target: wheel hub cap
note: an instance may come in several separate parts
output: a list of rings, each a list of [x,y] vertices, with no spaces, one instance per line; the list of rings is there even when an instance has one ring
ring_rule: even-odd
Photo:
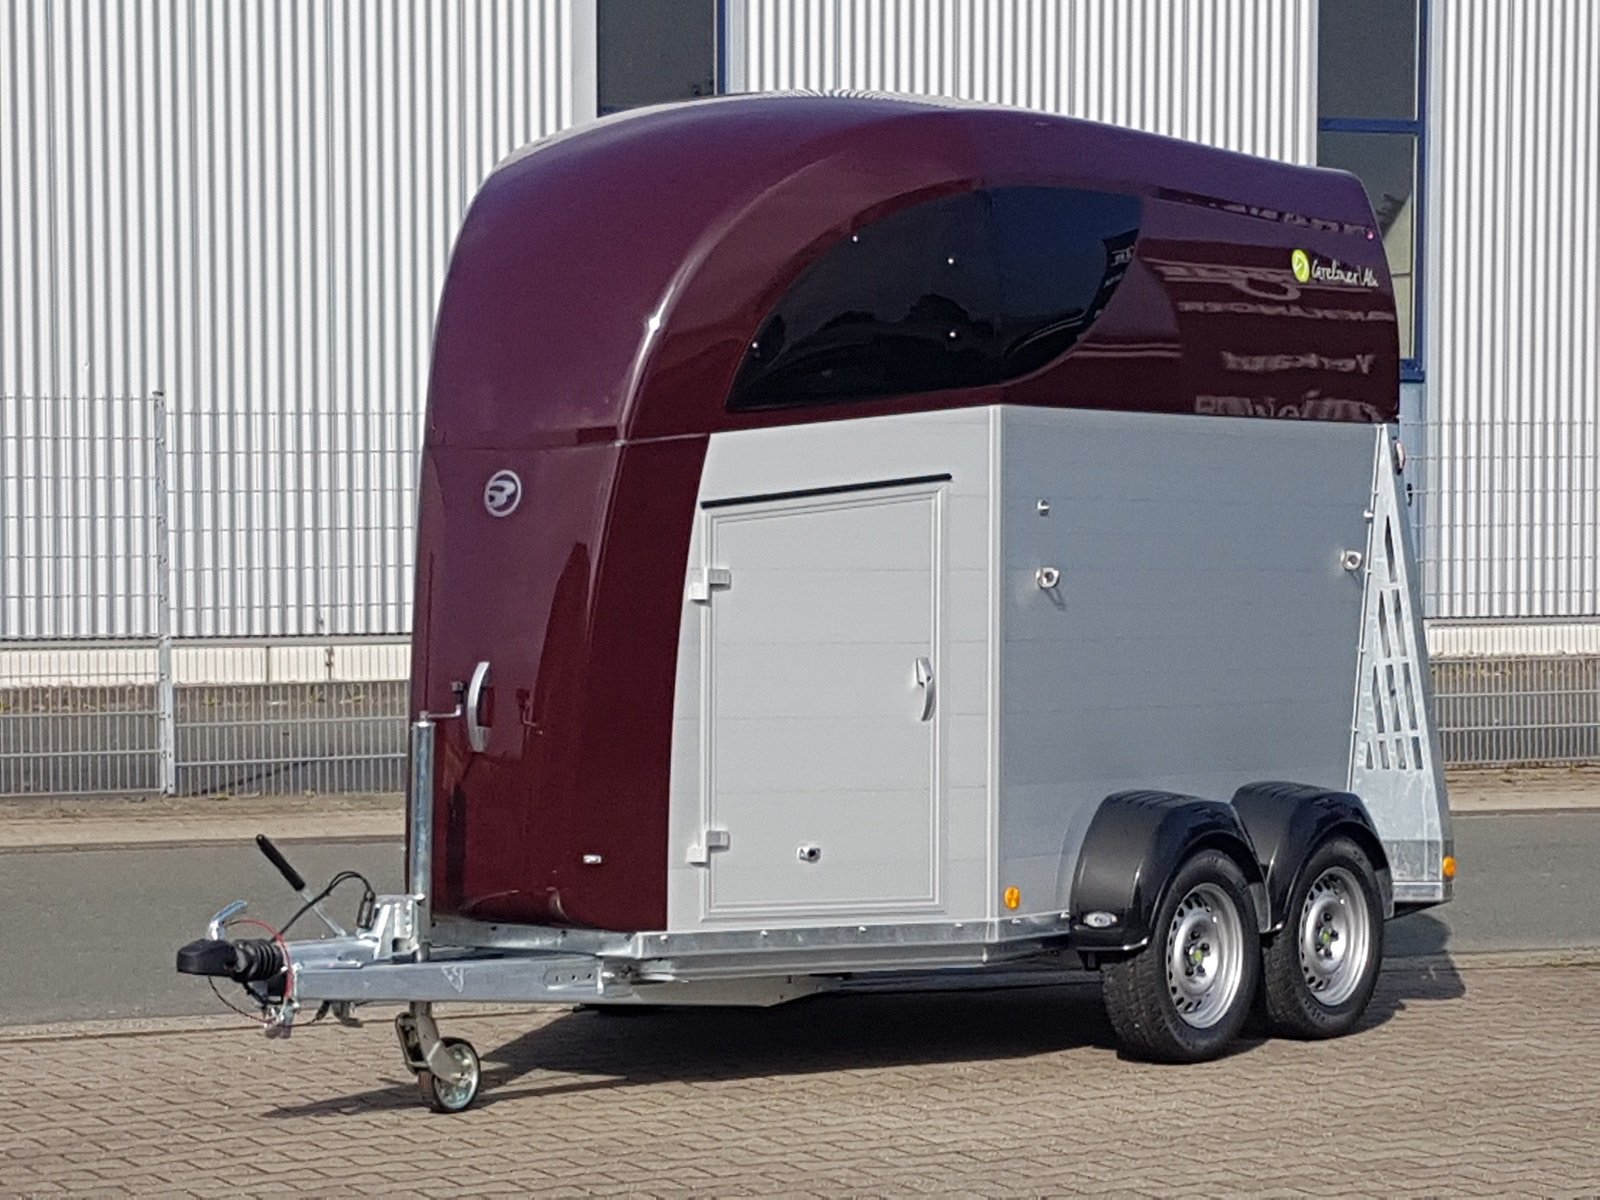
[[[1353,875],[1343,867],[1330,868],[1319,875],[1308,891],[1300,922],[1299,939],[1300,964],[1309,992],[1319,1003],[1330,1007],[1342,1004],[1355,992],[1366,969],[1372,922],[1363,894]]]
[[[1169,994],[1180,1018],[1195,1028],[1207,1028],[1217,1023],[1233,1006],[1243,973],[1243,935],[1238,912],[1228,895],[1214,884],[1202,884],[1188,892],[1178,905],[1168,930],[1166,959]]]

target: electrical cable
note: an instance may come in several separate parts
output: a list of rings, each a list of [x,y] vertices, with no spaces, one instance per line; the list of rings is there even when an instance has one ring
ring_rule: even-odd
[[[280,929],[256,918],[238,918],[227,923],[229,928],[235,925],[251,925],[263,929],[278,946],[284,965],[284,993],[282,1003],[287,1004],[292,998],[294,982],[291,957],[285,935],[294,924],[317,904],[328,898],[340,884],[350,880],[358,880],[364,888],[361,906],[362,913],[368,912],[375,901],[376,894],[369,880],[361,872],[346,870],[336,874],[323,889],[298,909]],[[228,1000],[218,988],[215,979],[211,977],[208,981],[214,994],[230,1011],[261,1024],[271,1024],[264,1016],[251,1013]],[[320,1011],[314,1020],[320,1019],[322,1015]]]
[[[264,1025],[269,1023],[268,1019],[259,1013],[253,1013],[236,1005],[226,997],[218,988],[214,977],[208,977],[208,982],[215,996],[231,1011],[256,1023]]]
[[[262,921],[252,918],[237,918],[227,923],[228,928],[238,925],[254,925],[267,932],[278,946],[283,957],[285,985],[282,1003],[287,1003],[292,995],[294,977],[286,940],[281,931]],[[270,1025],[271,1021],[263,1015],[250,1012],[236,1005],[225,997],[217,986],[215,978],[208,976],[208,982],[215,996],[230,1010],[259,1024]]]
[[[368,909],[375,900],[376,893],[367,878],[358,871],[345,870],[337,873],[323,889],[299,908],[281,928],[285,934],[296,922],[316,905],[329,896],[338,885],[348,880],[359,880],[364,887],[362,910]]]

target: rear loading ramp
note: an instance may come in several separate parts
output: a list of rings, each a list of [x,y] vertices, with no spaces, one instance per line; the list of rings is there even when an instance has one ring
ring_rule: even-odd
[[[1384,843],[1393,875],[1395,900],[1402,904],[1428,904],[1449,900],[1453,889],[1453,845],[1430,678],[1417,568],[1402,487],[1403,452],[1384,429],[1379,431],[1375,453],[1369,537],[1362,565],[1365,583],[1352,727],[1349,788],[1362,798]]]

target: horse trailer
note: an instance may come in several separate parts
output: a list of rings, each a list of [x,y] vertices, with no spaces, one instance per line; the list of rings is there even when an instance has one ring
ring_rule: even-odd
[[[477,1053],[437,1030],[436,1001],[611,1005],[769,1005],[816,993],[948,979],[991,985],[1069,968],[1098,970],[1111,1025],[1133,1055],[1191,1061],[1221,1053],[1254,1008],[1287,1037],[1342,1035],[1359,1021],[1377,980],[1386,918],[1450,899],[1455,863],[1434,723],[1397,423],[1399,354],[1392,287],[1373,210],[1355,178],[1031,111],[898,98],[753,95],[647,109],[558,134],[510,158],[483,184],[455,244],[436,324],[421,475],[412,675],[407,895],[364,897],[356,930],[303,940],[231,937],[237,902],[178,954],[179,971],[236,979],[280,1035],[307,1006],[345,1018],[358,1004],[395,1003],[403,1056],[435,1109],[465,1109],[479,1089]],[[316,896],[262,839],[309,907]]]

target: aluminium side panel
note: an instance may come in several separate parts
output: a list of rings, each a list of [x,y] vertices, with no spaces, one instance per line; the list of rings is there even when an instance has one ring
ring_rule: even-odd
[[[1006,408],[1003,419],[1000,493],[1003,558],[1001,615],[999,888],[1019,887],[1025,914],[1065,908],[1079,845],[1099,801],[1117,790],[1151,787],[1226,801],[1245,782],[1280,779],[1343,790],[1347,781],[1364,575],[1340,564],[1344,552],[1366,550],[1375,432],[1369,425]],[[1047,568],[1060,573],[1053,588],[1038,574]]]
[[[676,682],[668,861],[668,930],[675,932],[971,920],[986,916],[993,872],[990,789],[991,706],[990,489],[991,410],[973,409],[716,434],[708,446],[685,585]]]

